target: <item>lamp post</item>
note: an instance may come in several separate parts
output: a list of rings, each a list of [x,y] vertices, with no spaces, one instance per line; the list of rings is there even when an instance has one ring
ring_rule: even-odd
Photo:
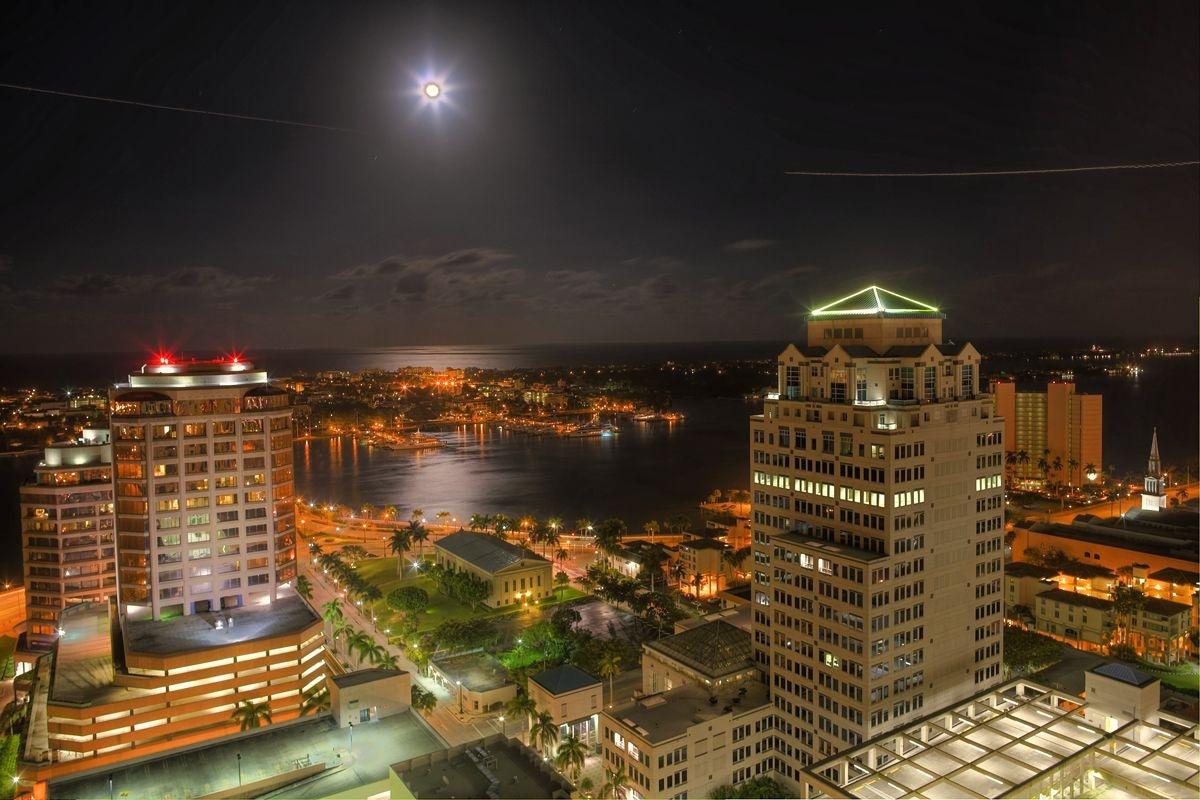
[[[458,688],[459,701],[460,709],[460,715],[464,714],[463,701],[463,692],[461,679],[460,681],[456,681]]]
[[[239,787],[242,786],[243,779],[242,772],[242,755],[240,752],[236,754],[238,771],[238,783]]]
[[[349,752],[351,756],[353,753],[353,739],[354,723],[349,721]]]
[[[502,728],[502,737],[506,736],[506,724],[504,715],[500,715],[499,718]]]

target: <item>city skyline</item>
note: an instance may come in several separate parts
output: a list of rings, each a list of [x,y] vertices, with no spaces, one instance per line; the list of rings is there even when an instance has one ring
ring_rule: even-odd
[[[1184,337],[1194,330],[1198,233],[1195,167],[1081,174],[900,180],[786,176],[788,170],[916,171],[1064,168],[1195,159],[1195,7],[1182,5],[1096,14],[1044,9],[1031,19],[972,11],[936,20],[895,13],[824,12],[761,37],[763,18],[669,9],[635,16],[604,6],[576,14],[559,8],[412,5],[331,11],[227,8],[197,16],[184,4],[133,15],[98,10],[61,19],[40,8],[11,26],[0,81],[16,86],[305,123],[317,128],[199,115],[0,88],[6,159],[0,177],[18,200],[0,211],[0,282],[12,333],[2,350],[71,353],[101,318],[112,350],[183,339],[191,348],[369,346],[439,343],[794,339],[808,308],[868,283],[901,285],[972,324],[970,337],[1087,335]],[[150,70],[136,69],[147,45],[172,42]],[[446,85],[437,102],[415,96],[430,76]],[[45,306],[58,309],[55,327],[42,324]]]

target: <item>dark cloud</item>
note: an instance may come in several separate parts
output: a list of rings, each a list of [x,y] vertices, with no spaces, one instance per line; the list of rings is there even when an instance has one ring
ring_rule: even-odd
[[[357,287],[352,284],[345,284],[334,289],[324,294],[317,298],[317,302],[324,302],[341,303],[353,300],[357,294]]]
[[[517,299],[513,289],[526,278],[525,270],[504,266],[514,258],[511,254],[495,248],[479,247],[456,250],[432,257],[410,258],[391,256],[378,262],[357,265],[332,273],[331,279],[365,284],[364,294],[376,292],[387,299],[369,308],[382,311],[390,305],[401,304],[436,303],[439,307],[458,306],[483,299]]]
[[[141,294],[149,292],[170,293],[189,293],[211,297],[228,297],[245,293],[274,281],[274,276],[250,276],[238,275],[217,267],[188,267],[177,269],[163,275],[94,272],[64,276],[43,287],[38,291],[52,296],[79,297]]]
[[[749,238],[732,242],[724,246],[722,249],[728,252],[744,252],[765,249],[773,246],[776,242],[770,239],[756,238]]]

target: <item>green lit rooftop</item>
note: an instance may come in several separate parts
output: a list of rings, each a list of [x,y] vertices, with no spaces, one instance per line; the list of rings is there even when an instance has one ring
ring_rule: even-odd
[[[852,294],[810,311],[810,317],[825,319],[843,317],[870,316],[895,316],[899,317],[928,316],[942,317],[941,311],[937,307],[926,303],[877,286],[871,285]]]

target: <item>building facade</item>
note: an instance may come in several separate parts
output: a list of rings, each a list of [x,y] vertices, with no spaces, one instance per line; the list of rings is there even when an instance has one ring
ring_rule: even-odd
[[[1001,679],[1004,426],[990,397],[979,390],[980,355],[973,346],[942,341],[943,315],[934,307],[874,286],[810,313],[807,347],[788,346],[779,356],[777,389],[767,395],[762,414],[751,417],[754,658],[769,687],[776,712],[779,777],[796,789],[802,768],[919,717],[925,709],[953,703],[991,687]]]
[[[1048,384],[1045,392],[1020,392],[1013,381],[994,381],[990,388],[996,415],[1004,420],[1005,452],[1014,458],[1010,466],[1016,485],[1039,489],[1050,481],[1078,487],[1094,482],[1103,471],[1103,411],[1102,394],[1077,394],[1074,383],[1058,382]],[[1038,463],[1043,458],[1050,469],[1043,470]]]
[[[493,536],[462,530],[434,542],[435,562],[448,570],[470,573],[490,584],[491,590],[483,602],[492,608],[518,604],[533,604],[552,596],[554,589],[551,562],[531,551]]]
[[[26,627],[28,645],[38,649],[50,646],[55,639],[63,609],[80,602],[98,602],[116,593],[112,451],[108,430],[85,429],[78,441],[59,443],[47,447],[30,483],[20,488],[24,574],[28,619]]]
[[[267,373],[238,358],[207,362],[176,363],[164,357],[110,392],[115,480],[119,596],[122,612],[136,617],[216,611],[275,600],[278,586],[292,581],[296,572],[291,410],[287,392],[269,385]]]

